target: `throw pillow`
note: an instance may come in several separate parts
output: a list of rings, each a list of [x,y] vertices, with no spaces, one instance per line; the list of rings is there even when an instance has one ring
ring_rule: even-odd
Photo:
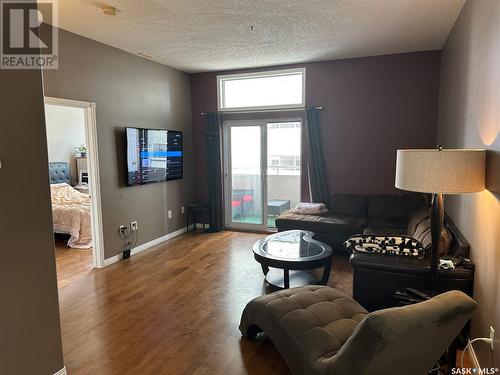
[[[430,218],[430,208],[428,207],[422,207],[422,208],[413,213],[410,217],[408,223],[407,231],[406,233],[410,236],[414,236],[415,231],[417,227],[422,221]]]
[[[431,219],[427,218],[418,223],[412,236],[417,240],[422,243],[426,253],[429,253],[432,245],[431,230]],[[447,228],[443,226],[440,239],[440,248],[439,255],[440,257],[448,254],[451,244],[452,240],[451,235]]]

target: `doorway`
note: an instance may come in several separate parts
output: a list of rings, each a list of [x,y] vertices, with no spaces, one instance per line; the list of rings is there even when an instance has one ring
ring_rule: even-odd
[[[104,267],[104,259],[99,169],[98,163],[95,103],[48,97],[44,97],[47,136],[54,230],[56,238],[56,260],[62,262],[69,267],[67,274],[77,273],[79,269]]]
[[[272,230],[276,228],[275,219],[282,213],[296,206],[301,198],[301,119],[291,119],[289,120],[264,120],[224,121],[224,148],[225,222],[227,228],[250,230]]]

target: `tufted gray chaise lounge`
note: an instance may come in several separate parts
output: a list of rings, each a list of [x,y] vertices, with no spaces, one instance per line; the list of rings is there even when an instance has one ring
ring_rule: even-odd
[[[264,331],[273,342],[294,374],[371,375],[420,375],[427,374],[470,318],[477,305],[470,297],[459,291],[451,291],[437,296],[427,301],[410,306],[381,310],[368,314],[366,310],[350,297],[338,290],[324,286],[308,286],[284,290],[258,297],[248,303],[243,312],[240,325],[241,334],[250,339],[254,338],[259,332]]]

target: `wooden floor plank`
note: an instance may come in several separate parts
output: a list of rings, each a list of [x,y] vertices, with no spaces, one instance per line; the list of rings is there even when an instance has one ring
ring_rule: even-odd
[[[238,328],[241,313],[246,303],[253,298],[269,291],[265,284],[260,266],[253,258],[251,247],[264,234],[258,234],[227,231],[213,234],[185,234],[158,246],[100,270],[92,270],[92,251],[56,248],[63,343],[65,365],[70,375],[83,374],[230,374],[290,374],[285,363],[269,340],[248,341],[241,338]],[[340,288],[350,294],[352,290],[352,279],[346,257],[335,256],[329,285]]]

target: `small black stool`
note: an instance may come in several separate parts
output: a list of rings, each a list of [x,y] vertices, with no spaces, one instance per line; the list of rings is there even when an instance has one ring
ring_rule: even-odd
[[[196,231],[196,227],[197,219],[201,217],[208,217],[209,211],[209,204],[207,203],[191,203],[187,205],[187,231],[189,231],[189,222],[191,217],[193,224],[194,228],[194,231]],[[203,226],[203,232],[205,229],[205,222],[202,222]]]

